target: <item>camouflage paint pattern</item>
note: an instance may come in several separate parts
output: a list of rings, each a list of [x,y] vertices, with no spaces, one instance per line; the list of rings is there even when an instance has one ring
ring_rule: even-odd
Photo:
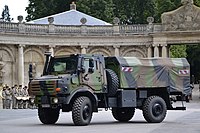
[[[106,81],[106,77],[103,75],[105,75],[104,68],[105,67],[104,62],[104,57],[101,55],[84,55],[82,58],[82,62],[81,66],[83,66],[86,72],[80,73],[80,84],[85,85],[89,87],[96,93],[102,92],[102,88],[104,88],[104,85],[107,84]],[[89,72],[92,70],[94,72]],[[91,65],[93,66],[90,66]]]
[[[33,79],[29,84],[29,94],[38,97],[35,99],[39,101],[41,96],[57,97],[60,94],[68,96],[80,89],[88,89],[94,93],[107,93],[107,82],[106,73],[105,69],[111,69],[116,72],[119,78],[120,83],[120,89],[131,89],[148,88],[169,87],[170,92],[174,92],[178,91],[187,94],[190,92],[190,66],[186,59],[182,58],[149,58],[123,57],[104,57],[101,55],[87,55],[77,54],[79,55],[59,56],[53,58],[64,58],[60,60],[65,60],[65,58],[76,58],[78,62],[77,65],[76,72],[68,74],[55,74],[48,75],[48,74],[36,79]],[[56,88],[61,88],[61,92],[56,92]]]
[[[29,91],[29,95],[34,95],[32,96],[37,95],[55,95],[56,93],[55,89],[57,85],[57,81],[55,80],[49,80],[51,79],[44,81],[34,80],[30,83],[32,84],[29,84],[29,89],[30,87]]]
[[[105,86],[107,85],[107,81],[105,71],[104,57],[101,55],[84,55],[78,54],[77,57],[78,64],[77,68],[74,69],[78,70],[75,73],[67,74],[62,73],[62,74],[55,73],[50,75],[45,75],[41,77],[32,80],[29,84],[29,94],[32,96],[36,96],[36,103],[40,102],[41,96],[57,97],[60,94],[68,95],[72,94],[78,90],[79,89],[84,89],[86,88],[95,93],[99,93],[106,92]],[[68,56],[60,56],[52,57],[57,59],[60,58],[64,58],[60,60],[65,60],[65,58],[70,57],[70,55]],[[61,88],[61,92],[56,92],[56,88]],[[90,66],[92,63],[93,67]],[[93,62],[88,62],[91,60]]]
[[[120,74],[119,73],[120,83],[120,88],[137,88],[149,88],[168,87],[170,90],[170,92],[178,91],[179,92],[183,92],[184,94],[188,94],[190,90],[190,66],[186,59],[184,58],[146,58],[126,57],[116,57],[116,59],[119,65],[120,69],[118,69]]]

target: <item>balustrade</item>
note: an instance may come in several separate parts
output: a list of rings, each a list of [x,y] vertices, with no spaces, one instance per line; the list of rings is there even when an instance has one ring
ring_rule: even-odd
[[[75,34],[80,35],[78,34],[91,35],[103,35],[122,34],[143,34],[151,32],[156,32],[158,30],[162,30],[161,27],[161,25],[153,25],[153,27],[150,32],[149,29],[148,24],[146,24],[140,25],[142,24],[134,25],[116,25],[96,26],[92,26],[84,25],[76,26],[70,25],[72,26],[64,25],[51,25],[53,24],[48,25],[40,24],[20,23],[12,23],[0,22],[0,32],[26,33],[29,34]],[[116,28],[118,29],[120,30],[116,30]]]

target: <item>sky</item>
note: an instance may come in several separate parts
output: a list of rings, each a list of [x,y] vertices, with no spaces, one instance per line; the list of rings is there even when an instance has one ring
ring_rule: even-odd
[[[28,6],[29,0],[0,0],[0,16],[1,18],[1,14],[3,10],[5,5],[8,5],[9,9],[10,17],[15,19],[11,22],[18,22],[17,17],[17,16],[22,15],[24,19],[22,20],[25,21],[25,17],[27,16],[27,12],[25,10],[26,7]]]

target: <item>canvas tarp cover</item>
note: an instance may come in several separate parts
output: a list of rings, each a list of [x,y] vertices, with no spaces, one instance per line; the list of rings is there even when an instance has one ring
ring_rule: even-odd
[[[190,85],[190,66],[186,59],[184,58],[146,58],[126,57],[117,57],[117,59],[120,65],[120,87],[123,88],[146,88],[165,87],[169,87],[167,88],[172,92],[181,92],[184,94],[188,94],[191,92]]]

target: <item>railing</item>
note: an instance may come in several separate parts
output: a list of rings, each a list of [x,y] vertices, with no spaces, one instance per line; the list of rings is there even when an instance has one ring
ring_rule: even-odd
[[[22,23],[12,23],[0,22],[0,34],[1,32],[10,33],[15,33],[38,34],[59,34],[68,35],[66,34],[75,35],[97,35],[99,36],[104,35],[123,34],[121,35],[128,34],[146,34],[151,32],[155,32],[163,30],[162,29],[161,25],[151,25],[147,24],[141,25],[142,24],[136,25],[115,25],[95,26],[89,26],[85,25],[75,26],[59,25],[45,24],[47,25],[42,24],[38,24]],[[154,31],[154,27],[155,27],[155,31]]]
[[[109,35],[113,34],[113,26],[87,26],[86,30],[87,32],[87,34],[92,35],[99,35],[104,34],[105,35]]]
[[[55,30],[55,33],[58,34],[80,34],[81,32],[81,27],[79,26],[69,26],[59,25],[55,25],[57,26],[53,26]]]
[[[42,25],[36,24],[38,25],[32,24],[26,24],[24,25],[25,27],[25,33],[34,33],[41,34],[45,34],[49,32],[49,26],[47,25]]]
[[[147,29],[147,25],[142,25],[138,24],[140,25],[120,25],[120,30],[119,30],[121,34],[143,34],[148,32]]]
[[[19,28],[18,23],[7,23],[1,22],[0,25],[0,32],[19,32]]]

